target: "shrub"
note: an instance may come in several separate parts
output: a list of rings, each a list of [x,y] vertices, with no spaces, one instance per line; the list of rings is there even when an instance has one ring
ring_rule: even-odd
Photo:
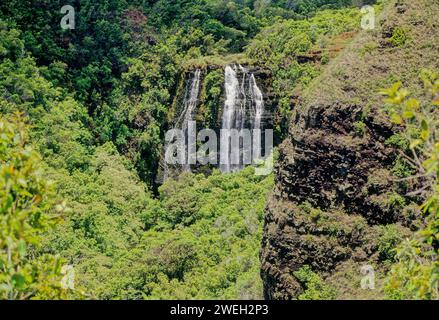
[[[407,32],[404,28],[400,27],[397,27],[393,30],[392,35],[392,36],[389,41],[390,41],[391,44],[396,47],[401,47],[405,45],[409,39],[407,33]]]
[[[302,285],[305,289],[303,293],[299,295],[298,300],[332,300],[336,298],[336,291],[331,287],[327,284],[324,281],[319,275],[313,272],[310,266],[305,266],[300,269],[293,274]]]
[[[64,208],[63,204],[55,205],[51,186],[43,177],[39,155],[30,146],[26,130],[23,124],[19,118],[15,117],[11,122],[0,118],[0,277],[0,299],[21,299],[40,298],[49,299],[60,298],[64,296],[61,286],[61,259],[48,255],[35,255],[35,251],[40,247],[42,233],[52,226],[56,217],[56,211],[61,212]]]
[[[436,111],[439,104],[439,75],[429,71],[423,71],[420,76],[424,84],[426,99],[430,103],[423,103],[417,99],[409,98],[409,92],[401,87],[401,83],[395,84],[392,88],[381,91],[386,97],[385,102],[391,106],[389,110],[392,122],[405,129],[401,132],[410,143],[411,158],[406,155],[412,166],[416,167],[417,171],[410,180],[422,182],[423,186],[418,190],[414,191],[414,194],[420,194],[427,199],[421,208],[425,215],[426,227],[418,232],[409,240],[402,243],[398,248],[396,256],[397,262],[392,268],[388,278],[385,291],[389,297],[395,299],[439,299],[439,269],[438,252],[439,244],[439,186],[438,182],[439,172],[439,144],[437,140],[438,124]]]

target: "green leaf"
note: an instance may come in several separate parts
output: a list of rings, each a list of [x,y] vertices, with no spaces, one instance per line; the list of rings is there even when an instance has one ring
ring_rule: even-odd
[[[3,205],[4,211],[6,211],[10,208],[12,207],[13,201],[13,196],[10,194],[9,194],[6,199],[6,200]]]
[[[12,276],[12,280],[14,287],[18,288],[19,289],[23,289],[25,286],[25,277],[21,274],[17,273]]]
[[[394,124],[401,125],[403,122],[403,120],[401,116],[395,113],[391,115],[391,120]]]
[[[415,115],[413,111],[411,110],[406,110],[408,111],[404,111],[402,115],[404,119],[411,119],[415,117]]]
[[[18,245],[18,252],[22,259],[23,258],[26,256],[27,252],[27,246],[24,240],[20,240],[19,244]]]
[[[421,124],[421,139],[424,139],[422,140],[427,141],[429,137],[430,133],[429,130],[429,126],[426,120],[424,119]]]
[[[411,98],[412,99],[408,99],[405,103],[408,109],[409,108],[411,110],[415,110],[419,109],[420,105],[419,101],[415,99]]]

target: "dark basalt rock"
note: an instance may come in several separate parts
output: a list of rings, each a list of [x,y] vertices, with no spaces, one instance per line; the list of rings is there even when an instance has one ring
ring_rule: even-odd
[[[382,29],[360,33],[353,43],[303,95],[296,107],[290,124],[289,137],[279,146],[279,157],[276,169],[276,187],[267,205],[261,253],[261,274],[264,284],[264,294],[266,299],[295,299],[306,289],[294,276],[294,272],[307,265],[331,285],[348,286],[340,288],[344,295],[340,298],[363,298],[365,294],[359,286],[361,278],[360,268],[365,264],[376,266],[377,277],[384,278],[388,270],[378,244],[386,229],[395,228],[402,237],[409,236],[421,222],[418,206],[424,199],[407,197],[407,193],[419,186],[398,180],[392,172],[399,152],[387,142],[400,129],[391,125],[383,111],[382,97],[378,94],[379,87],[390,86],[389,77],[396,75],[412,81],[404,84],[411,86],[413,90],[421,90],[412,75],[419,71],[419,53],[412,48],[426,48],[431,41],[436,41],[438,32],[434,28],[419,24],[411,34],[412,40],[417,46],[401,48],[397,52],[392,48],[377,47],[376,51],[364,56],[358,53],[370,43],[378,43],[390,26],[410,24],[410,15],[430,15],[422,7],[428,2],[423,0],[412,1],[400,0],[397,6],[389,4],[383,9]],[[437,53],[422,51],[423,67],[433,69],[438,67]],[[374,299],[382,293],[382,287],[374,292]]]
[[[372,117],[365,120],[367,134],[363,137],[357,137],[353,125],[361,116],[361,107],[335,104],[331,106],[314,106],[305,113],[297,116],[293,123],[289,138],[280,146],[280,155],[277,170],[277,186],[274,195],[267,206],[261,256],[266,299],[294,298],[303,289],[291,274],[302,266],[308,265],[317,271],[325,273],[331,272],[338,264],[355,256],[370,257],[366,252],[367,243],[364,239],[372,225],[402,222],[400,212],[375,200],[385,190],[393,190],[392,183],[384,178],[381,184],[375,188],[369,188],[369,178],[379,172],[387,172],[394,162],[396,153],[384,143],[393,133],[387,125],[377,125]],[[331,224],[314,222],[300,205],[307,203],[325,213]]]
[[[384,143],[392,134],[391,128],[387,125],[376,125],[373,118],[364,119],[367,133],[361,138],[356,135],[354,124],[361,120],[361,108],[354,106],[349,106],[335,104],[331,106],[316,106],[310,109],[307,114],[298,116],[292,126],[290,137],[284,144],[280,151],[280,164],[278,174],[278,181],[280,194],[287,199],[299,203],[307,201],[319,208],[327,209],[333,206],[342,207],[349,213],[359,212],[368,219],[370,223],[384,223],[395,219],[384,212],[380,207],[373,205],[370,196],[381,194],[382,189],[366,193],[362,192],[367,185],[369,176],[379,170],[389,168],[395,161],[396,153]],[[289,154],[293,150],[293,160]]]

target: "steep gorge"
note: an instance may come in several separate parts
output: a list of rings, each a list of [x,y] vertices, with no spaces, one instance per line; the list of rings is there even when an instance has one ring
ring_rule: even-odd
[[[399,129],[391,125],[383,111],[383,104],[378,93],[379,89],[388,87],[400,79],[413,92],[420,92],[420,83],[416,80],[422,68],[437,70],[439,64],[437,57],[439,38],[439,23],[436,15],[439,10],[439,2],[430,0],[398,0],[386,4],[377,27],[371,31],[363,31],[343,53],[328,66],[324,74],[316,80],[300,98],[300,103],[295,106],[288,137],[281,145],[279,159],[276,170],[276,186],[267,206],[261,253],[261,273],[264,284],[264,294],[267,299],[296,299],[306,290],[306,284],[300,282],[294,273],[307,265],[337,291],[337,299],[376,298],[383,297],[382,284],[393,255],[385,248],[385,244],[395,242],[412,233],[419,226],[421,219],[417,206],[422,199],[407,196],[413,185],[400,181],[396,175],[397,165],[401,162],[393,142]],[[363,276],[360,271],[363,266],[371,266],[375,271],[377,285],[376,290],[361,290],[360,282]],[[397,34],[404,34],[402,41],[397,41]]]

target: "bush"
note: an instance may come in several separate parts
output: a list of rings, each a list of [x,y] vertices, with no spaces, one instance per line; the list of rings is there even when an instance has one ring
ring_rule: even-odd
[[[52,227],[58,214],[64,210],[64,204],[55,205],[53,189],[44,177],[39,156],[31,147],[25,127],[19,118],[14,117],[11,122],[3,118],[0,119],[0,271],[0,299],[52,299],[65,297],[65,293],[61,288],[61,260],[53,256],[40,254],[35,255],[35,251],[40,249],[42,233]]]
[[[305,266],[293,273],[293,274],[302,285],[305,289],[304,292],[299,295],[298,300],[332,300],[336,298],[336,291],[322,280],[320,276],[312,271],[311,266]]]
[[[396,47],[401,47],[405,45],[409,39],[406,29],[405,29],[401,27],[397,27],[393,30],[392,35],[392,36],[389,41],[390,41],[391,44]]]
[[[385,102],[390,105],[390,114],[392,122],[402,127],[404,136],[410,143],[411,158],[407,156],[411,165],[415,167],[417,172],[412,176],[410,180],[422,182],[422,187],[413,194],[422,194],[426,200],[421,208],[425,215],[426,228],[417,232],[410,240],[404,242],[398,247],[396,256],[397,262],[392,268],[387,281],[386,292],[391,299],[439,299],[439,215],[439,144],[437,140],[438,124],[436,111],[439,104],[439,74],[428,71],[422,71],[421,78],[424,84],[426,98],[422,101],[432,101],[425,103],[413,98],[409,98],[410,93],[406,90],[401,88],[401,83],[397,83],[391,88],[381,91],[386,97]]]

